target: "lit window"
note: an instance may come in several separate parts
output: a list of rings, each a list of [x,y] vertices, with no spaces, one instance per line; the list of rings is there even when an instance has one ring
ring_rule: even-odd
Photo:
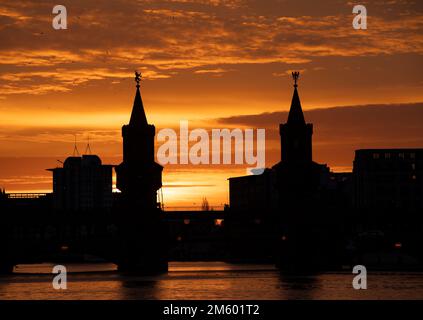
[[[377,153],[373,153],[373,159],[379,159],[379,154]]]
[[[223,225],[223,221],[225,220],[222,219],[215,219],[215,226],[219,227]]]
[[[415,163],[413,163],[411,164],[412,170],[415,170]]]

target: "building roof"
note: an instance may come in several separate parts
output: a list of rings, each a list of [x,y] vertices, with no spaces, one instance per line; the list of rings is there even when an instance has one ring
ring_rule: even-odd
[[[305,119],[303,113],[299,96],[296,84],[294,87],[294,91],[293,95],[290,109],[287,122],[289,124],[297,124],[304,125],[305,123]]]
[[[80,156],[73,156],[67,157],[65,161],[63,163],[63,167],[59,167],[46,169],[48,171],[55,171],[62,170],[66,168],[79,167],[83,166],[86,167],[114,167],[114,165],[108,165],[102,164],[102,162],[99,156],[95,155],[84,155]]]
[[[144,109],[142,100],[140,92],[139,85],[137,85],[136,93],[133,105],[133,107],[130,120],[129,125],[134,126],[144,126],[148,125],[146,115]]]

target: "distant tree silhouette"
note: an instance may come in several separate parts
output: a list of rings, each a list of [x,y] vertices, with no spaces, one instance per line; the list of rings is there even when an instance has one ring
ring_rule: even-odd
[[[206,197],[204,197],[202,201],[202,206],[201,204],[202,211],[209,211],[210,209],[209,203]]]
[[[0,189],[0,201],[6,199],[7,199],[7,197],[6,190],[1,188]]]

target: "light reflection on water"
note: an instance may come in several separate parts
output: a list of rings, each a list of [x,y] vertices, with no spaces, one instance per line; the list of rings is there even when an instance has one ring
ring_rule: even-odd
[[[328,273],[311,276],[281,276],[272,265],[237,265],[218,262],[171,262],[168,274],[157,276],[124,276],[117,273],[115,265],[106,263],[76,264],[68,264],[68,289],[59,291],[53,289],[51,282],[54,276],[51,272],[53,264],[19,265],[14,275],[0,277],[0,299],[270,299],[274,300],[285,299],[423,299],[423,273],[368,273],[368,289],[357,291],[352,288],[353,275],[348,273]]]

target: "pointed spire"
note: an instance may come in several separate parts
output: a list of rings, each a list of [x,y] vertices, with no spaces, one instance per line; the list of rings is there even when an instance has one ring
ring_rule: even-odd
[[[132,111],[130,120],[129,125],[136,126],[145,126],[147,125],[147,121],[145,113],[141,96],[140,91],[140,87],[141,73],[139,73],[135,70],[135,80],[137,84],[136,87],[137,88]]]
[[[292,74],[294,81],[294,91],[293,95],[287,123],[292,124],[305,124],[305,119],[303,113],[299,96],[297,88],[298,86],[297,82],[299,78],[299,72],[292,72]]]

